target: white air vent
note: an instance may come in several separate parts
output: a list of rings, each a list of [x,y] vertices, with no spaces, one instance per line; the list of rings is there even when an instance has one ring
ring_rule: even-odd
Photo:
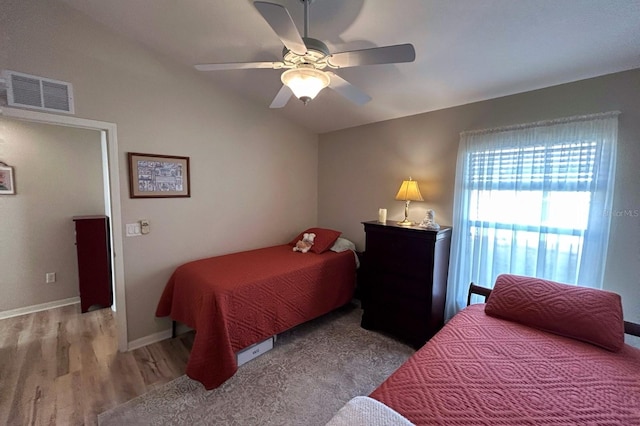
[[[57,112],[74,113],[73,97],[73,92],[71,83],[64,82],[7,70],[2,73],[7,85],[7,102],[8,106],[12,106]]]

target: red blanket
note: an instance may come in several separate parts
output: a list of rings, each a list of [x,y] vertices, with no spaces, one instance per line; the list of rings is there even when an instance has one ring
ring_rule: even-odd
[[[195,329],[196,335],[186,370],[188,376],[199,381],[208,389],[216,388],[238,371],[235,354],[239,350],[319,316],[347,303],[352,297],[355,284],[355,253],[348,251],[337,253],[328,251],[321,254],[293,252],[288,244],[204,259],[184,264],[176,269],[166,286],[157,307],[156,316],[168,316]]]
[[[471,306],[456,315],[443,329],[370,395],[397,411],[416,425],[527,424],[575,424],[640,425],[640,350],[625,345],[620,352],[611,352],[590,344],[540,331],[523,325],[485,315],[484,304]]]

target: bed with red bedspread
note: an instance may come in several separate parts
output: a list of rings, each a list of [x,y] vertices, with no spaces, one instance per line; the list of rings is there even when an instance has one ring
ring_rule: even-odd
[[[446,326],[374,391],[369,396],[408,424],[423,425],[538,425],[542,424],[585,425],[640,425],[640,350],[624,343],[624,325],[620,298],[617,294],[555,283],[533,278],[505,275],[499,277],[486,304],[471,305],[452,318]],[[335,416],[350,419],[347,423],[332,420],[331,425],[378,424],[370,420],[372,415],[350,402],[351,407],[346,406]]]
[[[294,252],[291,245],[280,245],[189,262],[177,268],[166,285],[155,314],[160,317],[167,316],[196,330],[195,338],[186,369],[187,376],[199,381],[208,389],[215,388],[231,377],[237,370],[236,352],[247,347],[328,312],[349,302],[353,295],[355,284],[356,258],[351,250],[336,252],[328,250],[317,253],[312,252],[304,253]]]

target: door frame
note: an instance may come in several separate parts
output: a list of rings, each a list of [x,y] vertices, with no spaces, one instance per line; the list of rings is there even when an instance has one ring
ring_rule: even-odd
[[[118,339],[118,350],[123,352],[128,350],[127,322],[123,254],[123,240],[121,210],[119,174],[119,158],[117,142],[117,125],[113,123],[56,114],[3,107],[0,111],[0,116],[24,121],[56,125],[100,131],[101,137],[102,161],[105,204],[105,214],[110,217],[111,226],[110,233],[112,251],[111,256],[113,294],[115,296],[113,308],[115,313]]]

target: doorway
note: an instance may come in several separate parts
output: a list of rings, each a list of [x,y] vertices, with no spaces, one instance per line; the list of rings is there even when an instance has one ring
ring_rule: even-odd
[[[111,257],[112,275],[112,285],[114,297],[113,309],[115,313],[118,336],[118,350],[127,351],[128,345],[125,291],[124,286],[124,265],[122,256],[123,250],[119,176],[119,163],[117,141],[117,129],[115,124],[111,123],[54,114],[9,108],[1,108],[0,113],[3,117],[30,122],[56,125],[97,131],[100,135],[101,145],[104,195],[105,205],[105,214],[109,216],[111,221],[110,235],[112,251]]]

